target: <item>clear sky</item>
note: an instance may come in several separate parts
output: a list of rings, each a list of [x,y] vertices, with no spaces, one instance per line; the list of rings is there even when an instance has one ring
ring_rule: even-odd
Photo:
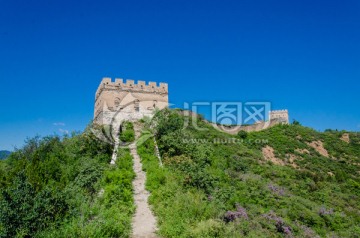
[[[353,130],[360,130],[360,81],[360,0],[341,1],[287,0],[185,1],[166,0],[160,1],[48,1],[0,0],[0,149],[11,149],[21,146],[25,138],[36,135],[61,134],[66,131],[82,131],[91,120],[93,115],[94,94],[103,76],[169,83],[170,102],[181,108],[184,102],[205,101],[270,101],[274,109],[288,108],[291,118],[318,130],[323,130],[327,128]]]

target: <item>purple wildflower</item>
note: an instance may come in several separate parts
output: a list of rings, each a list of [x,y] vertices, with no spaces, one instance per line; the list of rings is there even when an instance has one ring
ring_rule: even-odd
[[[236,205],[237,209],[236,211],[227,211],[224,216],[224,221],[228,223],[228,222],[232,222],[238,219],[238,218],[242,218],[247,220],[248,219],[248,215],[247,214],[246,209],[238,205]]]
[[[269,190],[276,194],[280,196],[284,196],[285,194],[285,189],[281,187],[271,184],[268,185]]]
[[[267,214],[264,214],[263,217],[270,221],[274,221],[278,232],[285,234],[288,237],[292,237],[292,231],[291,227],[287,226],[285,226],[285,223],[282,218],[277,216],[273,211],[271,211]]]

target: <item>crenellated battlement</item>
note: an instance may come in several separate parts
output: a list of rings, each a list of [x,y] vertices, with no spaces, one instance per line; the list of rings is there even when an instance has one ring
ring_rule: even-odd
[[[286,113],[289,111],[286,109],[282,110],[275,110],[269,112],[271,113]]]
[[[147,85],[145,81],[138,80],[137,83],[133,80],[131,79],[127,79],[125,83],[122,78],[115,78],[115,79],[114,83],[111,78],[107,77],[103,78],[96,92],[95,99],[97,99],[100,94],[104,89],[109,90],[118,90],[130,92],[156,93],[159,94],[168,94],[168,84],[166,83],[160,83],[158,86],[156,82],[148,82],[148,84]]]
[[[278,110],[270,111],[270,120],[275,120],[287,123],[288,125],[289,121],[289,117],[288,110],[284,109],[285,110]]]

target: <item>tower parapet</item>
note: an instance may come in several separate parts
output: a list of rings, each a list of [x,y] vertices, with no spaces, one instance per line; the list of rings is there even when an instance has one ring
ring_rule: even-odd
[[[274,120],[284,123],[288,124],[289,122],[289,117],[288,110],[284,109],[286,110],[276,110],[270,111],[270,120]]]
[[[158,86],[156,82],[149,82],[147,85],[145,81],[140,81],[140,80],[135,83],[135,81],[131,79],[127,79],[125,83],[122,78],[115,78],[115,82],[113,82],[111,78],[107,77],[103,78],[96,92],[95,99],[96,100],[102,92],[102,91],[107,90],[118,90],[130,92],[154,93],[159,94],[168,94],[168,84],[166,83],[160,83]]]

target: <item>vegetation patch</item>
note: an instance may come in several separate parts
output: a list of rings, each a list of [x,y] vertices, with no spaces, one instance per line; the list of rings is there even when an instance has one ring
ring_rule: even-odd
[[[63,139],[56,137],[35,138],[28,140],[23,148],[12,153],[8,159],[0,162],[0,237],[129,237],[131,230],[131,219],[134,209],[132,191],[132,182],[134,175],[132,168],[132,159],[128,151],[123,150],[119,151],[119,157],[115,166],[109,165],[112,149],[110,145],[100,141],[87,129],[84,133],[72,135]]]
[[[165,110],[157,115],[153,121],[160,127],[154,127],[154,132],[164,163],[163,167],[159,166],[158,161],[154,153],[154,140],[148,140],[138,148],[147,176],[146,186],[151,192],[150,200],[159,222],[159,234],[165,237],[345,237],[360,237],[359,196],[359,165],[360,159],[359,134],[348,132],[351,139],[349,144],[340,139],[343,132],[327,131],[322,133],[299,125],[278,125],[267,130],[237,135],[243,139],[243,143],[210,143],[215,140],[231,141],[232,136],[216,130],[205,121],[198,117],[197,126],[206,130],[198,130],[192,126],[191,118],[171,110]],[[272,154],[285,163],[280,165],[270,161],[263,163],[263,147],[272,147]],[[308,144],[314,141],[321,141],[330,158],[322,155]],[[189,120],[188,127],[184,128],[182,122]],[[265,145],[254,141],[268,141]],[[347,158],[335,160],[330,157]]]
[[[120,140],[123,142],[133,142],[135,139],[135,135],[134,126],[132,122],[127,121],[121,124],[123,125],[121,126],[122,130],[120,133]]]

